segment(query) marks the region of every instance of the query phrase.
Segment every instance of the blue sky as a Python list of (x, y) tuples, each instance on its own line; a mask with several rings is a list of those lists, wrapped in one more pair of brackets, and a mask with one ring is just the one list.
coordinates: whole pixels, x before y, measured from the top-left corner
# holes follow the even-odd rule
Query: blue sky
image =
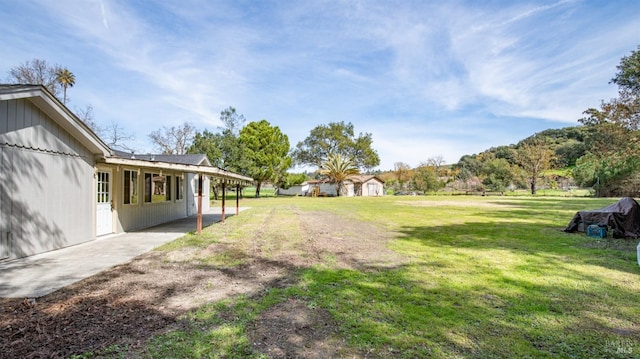
[(339, 121), (352, 122), (357, 132), (372, 132), (374, 146), (381, 158), (380, 170), (388, 170), (399, 160), (413, 166), (434, 156), (442, 156), (448, 164), (457, 162), (462, 155), (477, 153), (490, 147), (514, 143), (540, 130), (576, 125), (583, 111), (617, 95), (616, 87), (609, 83), (621, 58), (640, 46), (640, 0), (500, 1), (236, 1), (186, 0), (176, 1), (74, 0), (38, 1), (4, 0), (0, 6), (0, 79), (6, 79), (9, 69), (37, 57), (67, 67), (76, 76), (76, 85), (68, 90), (70, 109), (92, 105), (96, 120), (103, 125), (115, 122), (136, 136), (130, 145), (144, 153), (153, 150), (147, 134), (164, 126), (177, 126), (188, 120), (200, 130), (218, 128), (220, 111), (232, 105), (250, 121), (267, 120), (288, 135), (292, 148), (316, 126)]

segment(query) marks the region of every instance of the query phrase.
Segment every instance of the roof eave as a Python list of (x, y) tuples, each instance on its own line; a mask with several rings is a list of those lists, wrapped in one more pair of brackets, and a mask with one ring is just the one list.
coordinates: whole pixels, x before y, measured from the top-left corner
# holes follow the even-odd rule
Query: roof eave
[(119, 165), (155, 169), (161, 169), (200, 174), (207, 175), (223, 179), (227, 179), (231, 181), (237, 181), (243, 184), (250, 184), (254, 182), (253, 178), (248, 177), (220, 169), (216, 167), (170, 163), (166, 162), (129, 159), (117, 157), (106, 157), (99, 162), (114, 165)]
[(31, 102), (53, 119), (63, 128), (98, 157), (102, 156), (106, 157), (111, 155), (111, 149), (82, 121), (44, 87), (40, 85), (24, 85), (0, 89), (0, 100), (10, 100), (25, 99)]

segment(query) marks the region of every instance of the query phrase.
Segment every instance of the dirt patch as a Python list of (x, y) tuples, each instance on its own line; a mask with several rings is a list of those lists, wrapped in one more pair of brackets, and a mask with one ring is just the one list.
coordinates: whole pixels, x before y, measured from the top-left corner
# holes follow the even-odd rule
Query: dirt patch
[(251, 342), (258, 351), (271, 358), (315, 358), (319, 359), (344, 357), (355, 358), (361, 357), (357, 352), (346, 349), (340, 339), (336, 330), (337, 326), (330, 314), (321, 309), (310, 308), (298, 300), (291, 299), (279, 304), (262, 313), (251, 325), (248, 329)]
[[(131, 356), (151, 337), (180, 325), (180, 316), (203, 304), (231, 298), (241, 294), (258, 295), (268, 288), (289, 286), (295, 283), (294, 273), (297, 269), (319, 264), (335, 267), (364, 270), (393, 267), (404, 263), (404, 258), (385, 247), (392, 235), (371, 224), (322, 212), (309, 213), (290, 208), (285, 210), (271, 211), (250, 235), (241, 239), (224, 239), (205, 248), (190, 247), (168, 252), (151, 252), (43, 297), (32, 300), (0, 299), (0, 357), (15, 358), (67, 357), (88, 352), (99, 353), (109, 347), (127, 348)], [(272, 358), (297, 357), (313, 358), (342, 356), (359, 357), (358, 353), (346, 347), (335, 330), (336, 324), (328, 313), (297, 300), (290, 300), (270, 308), (247, 328), (256, 351)], [(238, 265), (227, 266), (208, 263), (203, 258), (222, 255), (238, 260)], [(293, 232), (298, 232), (293, 241), (286, 237)]]

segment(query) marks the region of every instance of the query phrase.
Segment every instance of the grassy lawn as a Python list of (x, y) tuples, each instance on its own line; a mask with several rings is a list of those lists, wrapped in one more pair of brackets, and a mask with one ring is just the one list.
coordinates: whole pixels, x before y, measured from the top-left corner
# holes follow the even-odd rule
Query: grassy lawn
[[(191, 358), (268, 357), (267, 353), (257, 352), (245, 332), (258, 315), (270, 307), (294, 299), (313, 309), (325, 309), (335, 321), (343, 344), (366, 357), (503, 358), (640, 358), (640, 268), (636, 260), (635, 242), (599, 240), (561, 231), (577, 210), (598, 208), (613, 203), (614, 199), (531, 197), (476, 197), (456, 196), (398, 197), (388, 196), (383, 198), (281, 198), (243, 199), (241, 205), (253, 208), (230, 218), (224, 226), (216, 225), (207, 228), (202, 236), (185, 236), (162, 249), (169, 250), (186, 246), (203, 247), (210, 243), (223, 240), (240, 240), (259, 229), (261, 239), (281, 248), (304, 239), (293, 222), (292, 211), (310, 212), (329, 211), (343, 218), (370, 223), (393, 233), (394, 239), (388, 246), (408, 260), (394, 267), (363, 270), (336, 268), (329, 257), (323, 264), (297, 270), (291, 285), (269, 289), (259, 295), (238, 297), (228, 301), (211, 303), (188, 315), (184, 320), (190, 324), (155, 338), (149, 344), (144, 356)], [(236, 266), (244, 257), (236, 248), (234, 253), (217, 253), (211, 262), (221, 266)], [(263, 224), (267, 212), (274, 214), (267, 227)], [(359, 241), (356, 234), (350, 240)]]

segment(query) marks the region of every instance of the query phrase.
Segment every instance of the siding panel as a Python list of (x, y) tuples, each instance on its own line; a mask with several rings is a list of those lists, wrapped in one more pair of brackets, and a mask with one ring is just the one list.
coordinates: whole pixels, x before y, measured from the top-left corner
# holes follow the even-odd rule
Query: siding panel
[(8, 101), (3, 101), (0, 110), (0, 143), (23, 147), (28, 147), (41, 150), (74, 154), (85, 156), (90, 156), (89, 151), (66, 131), (30, 102), (23, 100), (12, 100)]
[[(141, 172), (138, 189), (140, 203), (133, 205), (127, 205), (123, 204), (123, 197), (124, 170), (120, 170), (117, 177), (118, 185), (116, 185), (118, 192), (113, 198), (117, 198), (118, 216), (118, 231), (128, 231), (137, 230), (150, 227), (173, 220), (186, 217), (187, 216), (186, 203), (186, 199), (179, 201), (175, 201), (175, 191), (172, 191), (172, 201), (161, 203), (143, 203), (144, 199), (143, 193), (144, 187), (144, 171)], [(171, 183), (175, 184), (175, 176)]]
[(13, 183), (11, 215), (13, 248), (12, 257), (16, 258), (31, 255), (88, 241), (94, 239), (92, 217), (93, 205), (92, 201), (93, 165), (80, 158), (11, 148), (14, 174), (20, 184)]

